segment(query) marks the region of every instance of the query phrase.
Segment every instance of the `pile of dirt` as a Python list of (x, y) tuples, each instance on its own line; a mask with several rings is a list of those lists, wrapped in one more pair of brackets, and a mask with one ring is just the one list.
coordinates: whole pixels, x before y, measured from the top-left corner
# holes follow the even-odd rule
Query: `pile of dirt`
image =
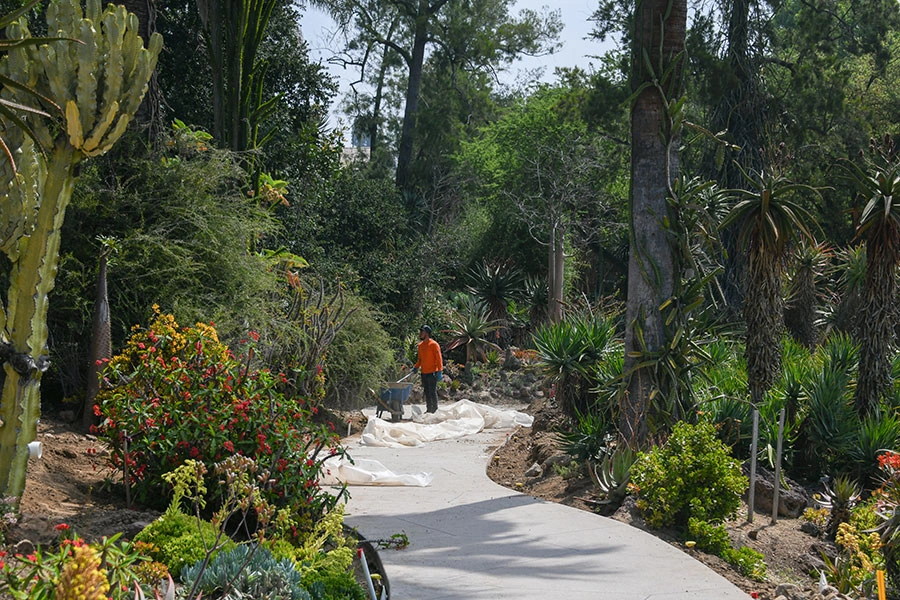
[[(626, 505), (608, 516), (646, 530), (704, 563), (743, 590), (757, 595), (761, 600), (774, 600), (776, 586), (788, 582), (810, 591), (817, 587), (818, 569), (822, 567), (821, 550), (833, 555), (834, 545), (801, 530), (803, 522), (796, 518), (779, 518), (776, 524), (771, 525), (771, 515), (757, 512), (752, 523), (747, 522), (747, 507), (742, 505), (738, 519), (725, 524), (734, 544), (750, 546), (764, 555), (769, 579), (761, 582), (746, 578), (722, 559), (688, 547), (673, 532), (647, 529), (631, 503)], [(584, 469), (559, 450), (556, 431), (562, 419), (553, 402), (540, 398), (531, 403), (527, 411), (536, 418), (532, 429), (523, 428), (510, 435), (506, 444), (496, 451), (488, 468), (488, 476), (501, 485), (540, 499), (563, 504), (602, 515), (608, 512), (593, 491), (593, 484)]]

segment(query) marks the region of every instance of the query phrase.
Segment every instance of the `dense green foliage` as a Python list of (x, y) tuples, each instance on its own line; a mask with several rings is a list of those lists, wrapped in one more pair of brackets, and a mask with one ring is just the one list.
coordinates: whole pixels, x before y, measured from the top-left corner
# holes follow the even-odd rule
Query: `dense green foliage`
[(652, 527), (676, 526), (684, 529), (692, 517), (702, 521), (719, 522), (733, 515), (740, 505), (740, 498), (747, 484), (746, 478), (742, 475), (739, 463), (731, 455), (728, 448), (716, 438), (715, 428), (707, 423), (690, 424), (682, 422), (673, 427), (671, 435), (663, 445), (641, 454), (631, 468), (631, 479), (637, 490), (639, 507)]
[[(146, 543), (150, 549), (148, 554), (155, 560), (165, 564), (173, 577), (180, 577), (182, 570), (206, 558), (209, 551), (215, 549), (213, 556), (223, 551), (227, 553), (235, 545), (229, 539), (220, 540), (218, 530), (209, 522), (199, 521), (194, 517), (177, 510), (171, 510), (166, 512), (136, 535), (134, 541)], [(217, 548), (219, 540), (225, 544)]]

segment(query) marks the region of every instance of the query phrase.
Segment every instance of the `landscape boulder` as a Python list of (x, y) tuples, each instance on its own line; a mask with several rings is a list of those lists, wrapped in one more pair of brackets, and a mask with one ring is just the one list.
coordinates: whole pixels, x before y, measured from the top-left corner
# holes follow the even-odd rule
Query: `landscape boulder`
[[(810, 497), (804, 488), (789, 478), (782, 477), (788, 488), (781, 487), (779, 498), (778, 515), (787, 518), (798, 518), (810, 504)], [(764, 514), (771, 514), (772, 510), (775, 485), (774, 473), (764, 468), (757, 467), (754, 503), (755, 510)], [(749, 468), (748, 463), (744, 463), (743, 468), (745, 475), (749, 477)]]

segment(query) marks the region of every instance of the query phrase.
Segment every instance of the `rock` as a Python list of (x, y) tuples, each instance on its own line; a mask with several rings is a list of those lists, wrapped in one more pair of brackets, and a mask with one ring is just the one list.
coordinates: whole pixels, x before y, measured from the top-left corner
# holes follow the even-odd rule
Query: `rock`
[(647, 529), (646, 523), (640, 513), (640, 511), (637, 507), (637, 499), (633, 496), (629, 494), (612, 516), (612, 518), (640, 529)]
[(819, 537), (821, 535), (822, 531), (820, 527), (814, 523), (809, 521), (804, 521), (801, 525), (800, 529), (805, 533), (815, 537)]
[(543, 471), (542, 467), (537, 463), (533, 463), (532, 466), (527, 469), (524, 474), (526, 477), (533, 478), (538, 477), (542, 475)]
[(775, 592), (776, 597), (783, 597), (787, 600), (808, 600), (808, 594), (803, 591), (800, 587), (794, 584), (788, 584), (784, 583), (777, 586)]
[(28, 539), (23, 539), (14, 545), (14, 554), (29, 555), (35, 553), (35, 544)]
[(512, 371), (516, 371), (520, 369), (522, 365), (522, 361), (515, 356), (512, 351), (512, 347), (506, 347), (503, 365), (504, 369)]
[(798, 557), (798, 562), (806, 573), (810, 574), (814, 574), (825, 569), (825, 564), (821, 557), (808, 552)]
[[(784, 478), (788, 489), (782, 487), (779, 494), (779, 500), (778, 515), (788, 518), (798, 518), (809, 505), (809, 496), (803, 487), (788, 478)], [(756, 511), (766, 514), (771, 514), (774, 494), (774, 473), (758, 466), (755, 485), (754, 507)], [(745, 475), (749, 476), (749, 465), (744, 462), (743, 469)]]
[(563, 466), (567, 466), (573, 461), (572, 457), (567, 454), (563, 453), (557, 453), (547, 458), (543, 463), (544, 468), (551, 468), (556, 465)]

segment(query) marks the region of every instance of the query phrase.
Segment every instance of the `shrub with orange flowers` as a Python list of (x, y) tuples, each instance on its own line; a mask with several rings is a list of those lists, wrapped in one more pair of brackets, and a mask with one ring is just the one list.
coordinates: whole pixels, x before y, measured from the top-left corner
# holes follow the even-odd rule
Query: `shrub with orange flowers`
[[(214, 325), (199, 323), (193, 327), (180, 327), (171, 315), (161, 314), (155, 306), (156, 315), (147, 329), (135, 328), (122, 353), (109, 360), (103, 371), (105, 390), (99, 395), (97, 411), (102, 418), (98, 433), (111, 447), (111, 466), (120, 471), (138, 501), (163, 507), (169, 494), (162, 476), (190, 459), (204, 463), (211, 473), (213, 464), (235, 454), (251, 458), (266, 471), (264, 491), (268, 501), (279, 507), (289, 507), (301, 528), (309, 527), (344, 497), (344, 489), (335, 495), (319, 488), (324, 459), (344, 452), (332, 424), (315, 422), (316, 407), (304, 398), (284, 396), (286, 376), (255, 366), (256, 334), (250, 332), (237, 355), (218, 339)], [(211, 496), (215, 496), (217, 483), (212, 477), (208, 484)]]

